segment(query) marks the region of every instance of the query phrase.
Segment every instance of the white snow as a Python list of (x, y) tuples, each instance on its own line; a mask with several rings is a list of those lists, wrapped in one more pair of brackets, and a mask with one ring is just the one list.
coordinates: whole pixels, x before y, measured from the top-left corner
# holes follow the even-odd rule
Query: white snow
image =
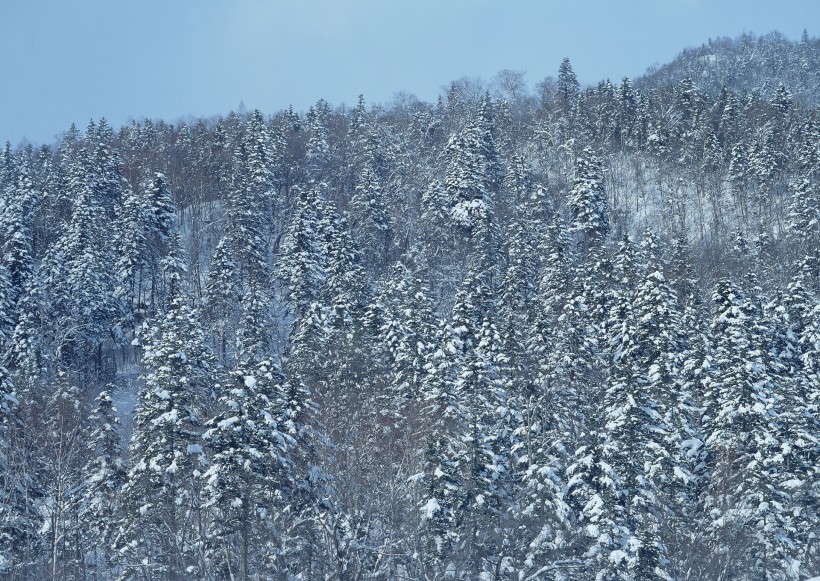
[(441, 509), (439, 504), (435, 498), (430, 498), (424, 506), (420, 509), (422, 513), (422, 518), (427, 519), (432, 519), (435, 513), (440, 511)]
[(234, 424), (238, 423), (240, 421), (238, 417), (234, 416), (221, 421), (217, 425), (220, 430), (225, 430), (229, 428)]

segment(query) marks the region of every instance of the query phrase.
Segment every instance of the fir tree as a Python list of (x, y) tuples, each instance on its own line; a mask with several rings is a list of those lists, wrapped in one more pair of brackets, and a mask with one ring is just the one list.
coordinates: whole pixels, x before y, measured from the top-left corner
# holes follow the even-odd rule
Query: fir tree
[(111, 548), (118, 523), (117, 501), (126, 476), (120, 443), (120, 420), (109, 389), (102, 390), (96, 400), (96, 407), (89, 419), (89, 447), (91, 454), (83, 469), (82, 495), (79, 508), (80, 518), (86, 539), (84, 543), (91, 556), (90, 561), (95, 569), (102, 575), (111, 574), (115, 565)]
[(564, 110), (568, 111), (572, 110), (577, 101), (580, 86), (572, 66), (568, 58), (564, 58), (562, 61), (558, 71), (557, 88), (559, 102)]
[(279, 274), (283, 282), (285, 296), (289, 300), (296, 316), (303, 316), (318, 298), (321, 286), (325, 277), (325, 258), (322, 244), (320, 228), (321, 209), (318, 192), (311, 187), (302, 191), (284, 241), (279, 261)]
[(236, 317), (235, 309), (241, 295), (241, 290), (235, 264), (230, 255), (227, 240), (223, 237), (217, 244), (210, 266), (204, 289), (204, 304), (211, 329), (216, 333), (218, 344), (218, 353), (222, 362), (226, 362), (229, 356), (228, 349), (230, 343), (231, 327)]
[(447, 146), (448, 162), (444, 185), (449, 206), (450, 218), (469, 236), (479, 223), (485, 220), (493, 205), (492, 192), (487, 189), (487, 163), (483, 155), (480, 132), (472, 122), (463, 131), (452, 136)]
[(761, 314), (752, 301), (745, 300), (739, 289), (726, 279), (717, 284), (713, 297), (716, 309), (711, 329), (716, 343), (711, 370), (711, 394), (705, 423), (708, 431), (707, 446), (711, 486), (706, 506), (709, 515), (711, 535), (741, 535), (738, 541), (747, 548), (743, 554), (723, 555), (721, 567), (738, 566), (732, 559), (742, 559), (743, 566), (763, 578), (778, 570), (786, 574), (792, 567), (777, 556), (783, 549), (777, 545), (778, 531), (783, 528), (770, 462), (777, 443), (771, 427), (775, 412), (772, 403), (772, 385), (764, 358)]
[(144, 383), (134, 418), (135, 427), (130, 446), (131, 465), (122, 493), (125, 516), (117, 534), (116, 542), (123, 568), (128, 576), (150, 575), (162, 578), (174, 578), (200, 570), (192, 542), (202, 534), (196, 517), (199, 507), (196, 477), (202, 472), (204, 464), (198, 433), (202, 415), (207, 411), (215, 389), (215, 366), (213, 357), (206, 347), (197, 312), (185, 304), (178, 252), (178, 240), (175, 234), (171, 241), (172, 251), (164, 262), (169, 283), (170, 299), (167, 313), (143, 332), (141, 340), (143, 347)]
[(211, 420), (203, 436), (210, 463), (202, 477), (204, 481), (204, 508), (213, 511), (206, 543), (214, 575), (244, 579), (260, 573), (253, 547), (265, 546), (265, 540), (282, 533), (281, 512), (289, 502), (291, 485), (289, 478), (291, 467), (287, 455), (291, 440), (280, 431), (277, 421), (281, 416), (286, 391), (282, 374), (268, 361), (259, 361), (253, 352), (243, 352), (240, 364), (231, 375), (227, 388), (219, 403), (223, 411)]
[(0, 573), (11, 576), (17, 573), (24, 575), (28, 564), (34, 557), (32, 550), (35, 546), (40, 517), (36, 503), (38, 496), (29, 463), (30, 445), (27, 441), (26, 429), (18, 412), (20, 405), (8, 371), (0, 366)]
[(572, 187), (569, 194), (568, 204), (572, 215), (569, 231), (578, 235), (580, 246), (586, 250), (595, 245), (600, 245), (609, 231), (609, 222), (607, 201), (600, 164), (597, 158), (588, 147), (577, 158), (575, 168)]
[(89, 359), (94, 361), (93, 371), (98, 375), (101, 371), (102, 343), (110, 337), (118, 306), (114, 298), (113, 258), (107, 225), (108, 216), (105, 205), (107, 192), (98, 187), (83, 167), (74, 167), (71, 186), (77, 198), (69, 225), (59, 240), (50, 248), (45, 260), (47, 276), (46, 285), (51, 300), (50, 316), (60, 329), (56, 332), (63, 336), (58, 341), (57, 352), (64, 365), (85, 368)]
[(359, 247), (370, 249), (373, 253), (368, 262), (379, 270), (383, 270), (387, 263), (387, 253), (389, 248), (392, 228), (391, 222), (387, 212), (385, 196), (378, 175), (373, 166), (373, 162), (369, 162), (363, 169), (355, 187), (355, 193), (351, 201), (351, 210), (353, 233)]

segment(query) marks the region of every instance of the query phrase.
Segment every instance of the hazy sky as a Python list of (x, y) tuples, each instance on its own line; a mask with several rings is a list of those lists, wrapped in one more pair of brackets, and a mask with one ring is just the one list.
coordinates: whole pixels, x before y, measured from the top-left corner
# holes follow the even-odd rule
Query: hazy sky
[(181, 117), (225, 114), (242, 103), (270, 114), (290, 104), (302, 111), (322, 96), (333, 105), (354, 104), (361, 92), (369, 103), (390, 101), (401, 90), (432, 101), (450, 81), (466, 76), (489, 80), (502, 69), (524, 71), (530, 87), (549, 75), (555, 75), (562, 57), (569, 57), (582, 84), (642, 74), (650, 64), (667, 62), (685, 47), (699, 45), (714, 36), (734, 36), (745, 31), (760, 34), (776, 29), (797, 40), (805, 27), (813, 36), (820, 33), (820, 0), (288, 0), (0, 0), (0, 140), (50, 142), (74, 121), (83, 129), (90, 118), (106, 117), (115, 128), (132, 118), (151, 117), (174, 121)]

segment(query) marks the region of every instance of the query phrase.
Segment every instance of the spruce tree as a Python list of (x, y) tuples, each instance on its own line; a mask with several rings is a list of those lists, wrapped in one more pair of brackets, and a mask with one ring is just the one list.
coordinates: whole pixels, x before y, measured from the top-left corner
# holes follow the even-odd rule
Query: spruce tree
[(24, 576), (30, 562), (35, 559), (34, 549), (38, 540), (38, 532), (41, 517), (38, 511), (37, 500), (39, 496), (31, 463), (31, 438), (19, 412), (21, 406), (9, 373), (6, 369), (0, 366), (0, 574), (11, 576), (17, 574)]
[(568, 203), (572, 216), (569, 231), (578, 235), (580, 246), (585, 250), (600, 244), (605, 238), (609, 229), (608, 204), (602, 176), (600, 162), (591, 149), (587, 148), (581, 152), (576, 160), (572, 185), (569, 195)]
[(365, 165), (359, 176), (351, 203), (350, 211), (354, 237), (359, 247), (368, 249), (372, 252), (367, 261), (377, 272), (386, 269), (392, 229), (391, 221), (387, 212), (385, 194), (379, 177), (372, 161)]
[(284, 529), (281, 512), (288, 506), (292, 486), (289, 481), (291, 466), (287, 456), (291, 439), (279, 429), (278, 421), (281, 417), (286, 392), (283, 375), (275, 366), (250, 352), (242, 351), (238, 368), (232, 372), (219, 403), (221, 410), (210, 422), (203, 437), (209, 460), (209, 467), (202, 475), (203, 480), (204, 508), (213, 512), (205, 541), (213, 575), (245, 579), (261, 573), (255, 549), (268, 546)]
[(732, 535), (745, 550), (739, 553), (720, 555), (720, 567), (743, 567), (764, 579), (776, 570), (787, 573), (790, 568), (778, 555), (783, 549), (778, 540), (783, 538), (777, 531), (784, 527), (771, 461), (777, 442), (772, 426), (776, 414), (772, 399), (772, 386), (764, 356), (764, 334), (762, 313), (755, 305), (754, 295), (747, 300), (737, 286), (724, 278), (717, 285), (713, 294), (715, 309), (711, 330), (715, 341), (715, 350), (710, 372), (711, 377), (709, 403), (704, 421), (708, 434), (706, 442), (710, 485), (706, 506), (709, 530), (716, 545), (720, 546), (720, 539)]
[(286, 233), (279, 259), (279, 274), (284, 287), (283, 291), (291, 306), (295, 316), (302, 317), (318, 299), (320, 290), (325, 278), (325, 259), (320, 230), (321, 208), (318, 191), (313, 187), (301, 191), (291, 223)]
[(89, 560), (96, 572), (101, 575), (112, 574), (115, 566), (114, 555), (111, 549), (119, 522), (118, 503), (120, 491), (125, 481), (126, 473), (120, 442), (120, 418), (111, 396), (110, 387), (103, 390), (96, 399), (96, 407), (89, 418), (89, 458), (82, 470), (83, 479), (79, 510), (79, 514), (85, 537), (85, 546), (90, 555)]
[(564, 111), (571, 111), (577, 102), (580, 85), (569, 59), (564, 57), (558, 70), (557, 87), (559, 102)]
[(229, 348), (231, 341), (231, 330), (236, 320), (236, 307), (241, 295), (241, 287), (235, 263), (230, 253), (227, 239), (223, 236), (217, 244), (210, 266), (205, 284), (203, 301), (206, 315), (210, 329), (215, 333), (218, 345), (217, 350), (221, 361), (225, 363), (229, 358)]
[(194, 544), (203, 534), (198, 525), (199, 497), (196, 477), (204, 470), (204, 460), (199, 438), (199, 428), (214, 396), (216, 373), (214, 358), (205, 345), (197, 311), (186, 304), (180, 267), (178, 234), (172, 234), (171, 252), (164, 262), (169, 283), (170, 298), (167, 312), (142, 332), (144, 379), (134, 419), (134, 432), (130, 445), (131, 464), (122, 493), (124, 517), (115, 540), (125, 574), (130, 577), (145, 575), (171, 579), (201, 571)]

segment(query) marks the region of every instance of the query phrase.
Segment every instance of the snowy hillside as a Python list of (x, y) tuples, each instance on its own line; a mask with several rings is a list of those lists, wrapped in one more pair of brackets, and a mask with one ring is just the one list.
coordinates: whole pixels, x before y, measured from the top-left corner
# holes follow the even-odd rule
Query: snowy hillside
[(568, 58), (556, 65), (557, 78), (528, 93), (518, 86), (455, 81), (434, 104), (404, 96), (393, 103), (338, 108), (321, 99), (307, 111), (243, 112), (176, 124), (144, 118), (117, 129), (100, 119), (41, 148), (5, 146), (0, 165), (0, 580), (367, 580), (803, 580), (820, 573), (820, 137), (817, 38), (793, 43), (773, 34), (710, 42), (638, 80), (581, 87)]

